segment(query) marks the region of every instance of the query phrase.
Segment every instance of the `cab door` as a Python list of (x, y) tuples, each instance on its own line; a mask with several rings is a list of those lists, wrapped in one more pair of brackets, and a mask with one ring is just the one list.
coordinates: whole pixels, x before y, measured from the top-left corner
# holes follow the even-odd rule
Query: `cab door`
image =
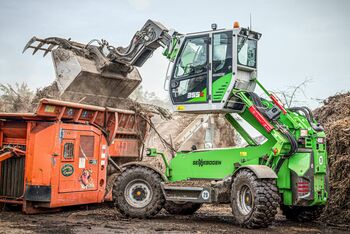
[(228, 88), (231, 83), (232, 77), (233, 76), (232, 71), (233, 62), (232, 59), (232, 31), (223, 31), (225, 32), (213, 33), (212, 38), (213, 43), (212, 44), (212, 86), (211, 84), (212, 90), (212, 102), (220, 102), (225, 101), (224, 98)]
[(209, 47), (210, 41), (209, 34), (195, 36), (186, 37), (180, 50), (178, 58), (176, 59), (170, 82), (170, 94), (173, 104), (207, 103), (209, 98), (208, 87), (208, 77), (210, 65), (209, 60)]
[(92, 131), (83, 131), (67, 129), (62, 129), (61, 153), (60, 164), (59, 189), (59, 193), (75, 192), (80, 191), (88, 191), (97, 190), (98, 186), (99, 160), (99, 152), (100, 136)]

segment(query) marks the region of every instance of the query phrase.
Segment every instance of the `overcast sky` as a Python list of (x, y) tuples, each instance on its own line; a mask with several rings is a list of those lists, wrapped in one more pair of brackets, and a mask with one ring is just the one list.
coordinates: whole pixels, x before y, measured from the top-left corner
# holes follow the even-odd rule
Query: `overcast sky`
[[(169, 28), (173, 28), (180, 32), (185, 33), (210, 29), (211, 23), (217, 23), (220, 28), (230, 28), (235, 20), (239, 21), (242, 26), (249, 26), (249, 15), (251, 12), (253, 30), (261, 32), (264, 36), (260, 39), (258, 58), (259, 66), (258, 77), (265, 86), (272, 90), (284, 90), (289, 86), (298, 84), (307, 78), (313, 79), (307, 88), (307, 104), (313, 107), (318, 106), (313, 98), (325, 98), (338, 92), (350, 91), (350, 81), (350, 47), (349, 43), (350, 31), (350, 1), (331, 0), (269, 1), (262, 0), (252, 1), (235, 1), (231, 0), (223, 1), (184, 1), (180, 0), (174, 1), (149, 0), (107, 1), (25, 0), (0, 0), (0, 83), (6, 83), (25, 82), (32, 88), (42, 87), (54, 81), (54, 72), (50, 55), (43, 59), (41, 55), (31, 56), (31, 52), (21, 55), (23, 47), (32, 36), (43, 37), (58, 36), (86, 43), (94, 38), (102, 38), (106, 39), (115, 46), (126, 46), (134, 33), (141, 27), (148, 18), (161, 22)], [(143, 86), (146, 90), (155, 91), (160, 97), (164, 97), (168, 94), (162, 89), (167, 66), (167, 61), (161, 54), (160, 48), (147, 63), (140, 70), (143, 77)]]

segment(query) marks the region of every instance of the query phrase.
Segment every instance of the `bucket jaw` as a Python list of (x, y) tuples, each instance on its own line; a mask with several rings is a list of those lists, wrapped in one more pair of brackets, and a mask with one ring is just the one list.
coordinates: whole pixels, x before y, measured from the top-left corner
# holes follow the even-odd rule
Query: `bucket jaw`
[(60, 96), (75, 100), (83, 98), (86, 96), (90, 96), (102, 98), (126, 98), (132, 93), (141, 82), (141, 76), (136, 68), (131, 69), (129, 72), (123, 72), (118, 64), (110, 64), (107, 68), (109, 69), (98, 69), (97, 65), (95, 61), (82, 56), (77, 55), (72, 51), (59, 48), (52, 51), (52, 57), (55, 69), (56, 76), (56, 80)]
[(60, 97), (67, 99), (76, 101), (87, 98), (89, 99), (94, 98), (104, 99), (119, 98), (126, 98), (135, 90), (142, 80), (138, 71), (135, 67), (112, 61), (103, 53), (104, 49), (109, 46), (107, 41), (97, 41), (97, 45), (92, 45), (93, 41), (87, 44), (87, 45), (61, 38), (54, 37), (45, 39), (41, 39), (33, 37), (24, 48), (23, 52), (30, 48), (33, 49), (33, 54), (39, 51), (44, 51), (44, 57), (51, 51), (56, 77), (56, 81)]
[[(96, 97), (104, 98), (108, 99), (113, 98), (125, 98), (129, 96), (141, 82), (141, 78), (139, 73), (135, 67), (140, 67), (144, 64), (157, 48), (163, 47), (170, 53), (170, 48), (173, 48), (172, 37), (168, 32), (168, 29), (158, 22), (150, 20), (148, 20), (140, 30), (136, 32), (131, 41), (127, 47), (115, 47), (111, 45), (105, 40), (92, 40), (88, 43), (84, 44), (67, 39), (55, 37), (51, 37), (44, 39), (33, 37), (26, 45), (23, 51), (24, 52), (28, 49), (33, 49), (33, 55), (39, 51), (44, 51), (44, 57), (51, 51), (56, 74), (56, 82), (61, 96), (68, 98), (72, 101), (76, 101), (77, 98)], [(178, 32), (173, 32), (174, 36)]]

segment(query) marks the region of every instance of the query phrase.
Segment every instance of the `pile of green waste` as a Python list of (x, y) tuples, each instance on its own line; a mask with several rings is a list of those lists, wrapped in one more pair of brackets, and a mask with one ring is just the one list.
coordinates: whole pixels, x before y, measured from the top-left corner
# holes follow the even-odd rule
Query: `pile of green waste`
[(330, 97), (324, 101), (324, 105), (314, 111), (315, 116), (320, 123), (324, 126), (327, 136), (327, 148), (329, 160), (330, 178), (330, 200), (323, 215), (322, 220), (330, 224), (345, 225), (350, 225), (350, 92), (342, 94), (338, 94)]

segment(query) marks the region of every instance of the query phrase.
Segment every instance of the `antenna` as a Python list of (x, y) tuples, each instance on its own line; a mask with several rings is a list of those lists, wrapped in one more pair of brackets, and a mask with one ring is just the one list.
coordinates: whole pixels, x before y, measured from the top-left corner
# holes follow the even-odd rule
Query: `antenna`
[(250, 30), (252, 30), (252, 21), (251, 12), (250, 15)]

